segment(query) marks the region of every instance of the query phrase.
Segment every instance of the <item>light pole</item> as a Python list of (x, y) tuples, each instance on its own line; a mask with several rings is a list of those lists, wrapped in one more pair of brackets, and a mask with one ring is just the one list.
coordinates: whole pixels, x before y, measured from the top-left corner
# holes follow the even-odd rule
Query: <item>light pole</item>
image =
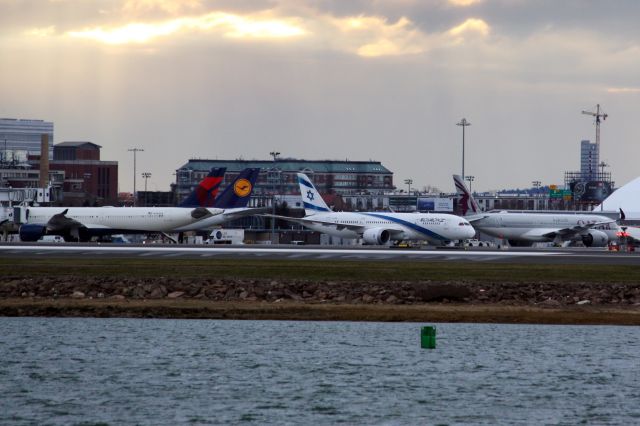
[(462, 127), (462, 178), (464, 181), (465, 177), (464, 167), (465, 163), (465, 129), (466, 127), (471, 125), (472, 124), (465, 119), (467, 118), (463, 118), (460, 122), (455, 124)]
[(149, 172), (144, 172), (143, 171), (142, 176), (145, 180), (145, 208), (148, 204), (148, 202), (147, 183), (148, 179), (153, 175)]
[(472, 193), (473, 193), (472, 188), (472, 182), (474, 181), (475, 177), (471, 175), (467, 176), (465, 178), (469, 183), (469, 192)]
[[(276, 172), (276, 166), (277, 158), (281, 153), (276, 151), (272, 151), (268, 154), (273, 157), (273, 168), (271, 173), (273, 181), (272, 205), (272, 213), (275, 217), (276, 205), (276, 200), (275, 196), (277, 185), (273, 177)], [(275, 240), (275, 218), (271, 217), (271, 243), (273, 244)]]
[(136, 156), (137, 152), (143, 152), (144, 150), (145, 149), (137, 148), (132, 148), (127, 150), (130, 152), (133, 152), (134, 163), (133, 174), (134, 179), (133, 182), (133, 198), (134, 196), (133, 205), (135, 208), (137, 200), (136, 191)]
[(536, 196), (539, 196), (539, 189), (541, 185), (541, 181), (537, 180), (533, 180), (532, 183), (533, 187), (536, 188)]
[(411, 179), (406, 179), (405, 178), (404, 183), (408, 185), (408, 188), (407, 193), (410, 194), (411, 192), (411, 185), (413, 182), (413, 180)]

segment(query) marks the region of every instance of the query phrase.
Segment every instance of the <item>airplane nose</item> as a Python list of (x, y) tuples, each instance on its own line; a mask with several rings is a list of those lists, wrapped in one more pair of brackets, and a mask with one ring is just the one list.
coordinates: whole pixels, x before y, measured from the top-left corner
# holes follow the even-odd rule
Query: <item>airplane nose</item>
[(476, 231), (473, 227), (466, 227), (465, 232), (465, 239), (471, 239), (475, 237)]

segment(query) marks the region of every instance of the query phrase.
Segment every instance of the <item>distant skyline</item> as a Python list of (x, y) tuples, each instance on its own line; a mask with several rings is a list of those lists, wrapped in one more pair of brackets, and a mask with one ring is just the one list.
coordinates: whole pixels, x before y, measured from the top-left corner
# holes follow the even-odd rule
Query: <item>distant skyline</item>
[(466, 117), (465, 174), (474, 176), (473, 190), (531, 187), (534, 180), (546, 185), (563, 183), (564, 171), (580, 170), (580, 141), (596, 139), (593, 118), (580, 113), (599, 104), (610, 117), (601, 125), (601, 155), (618, 187), (639, 176), (640, 149), (633, 124), (640, 115), (640, 31), (640, 2), (629, 0), (598, 1), (586, 0), (325, 0), (307, 1), (289, 0), (0, 0), (0, 117), (54, 121), (55, 142), (87, 140), (102, 146), (102, 159), (119, 161), (119, 191), (133, 190), (133, 156), (127, 149), (142, 148), (137, 157), (137, 173), (150, 172), (148, 190), (168, 190), (176, 168), (191, 158), (269, 160), (271, 150), (298, 159), (377, 160), (393, 171), (396, 186), (411, 177), (414, 189), (432, 185), (446, 192), (453, 192), (452, 174), (461, 172), (462, 129), (455, 124)]

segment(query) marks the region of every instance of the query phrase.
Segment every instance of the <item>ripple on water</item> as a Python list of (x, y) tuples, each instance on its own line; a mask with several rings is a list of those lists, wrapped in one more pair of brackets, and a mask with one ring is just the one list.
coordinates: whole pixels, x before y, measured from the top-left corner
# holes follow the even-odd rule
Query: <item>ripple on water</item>
[(559, 326), (438, 324), (438, 348), (432, 351), (419, 349), (419, 324), (378, 323), (213, 321), (161, 320), (0, 318), (2, 362), (0, 366), (0, 390), (3, 396), (0, 424), (178, 424), (246, 423), (347, 424), (522, 424), (537, 423), (568, 424), (638, 424), (640, 409), (635, 402), (640, 398), (639, 328), (624, 327), (577, 327)]

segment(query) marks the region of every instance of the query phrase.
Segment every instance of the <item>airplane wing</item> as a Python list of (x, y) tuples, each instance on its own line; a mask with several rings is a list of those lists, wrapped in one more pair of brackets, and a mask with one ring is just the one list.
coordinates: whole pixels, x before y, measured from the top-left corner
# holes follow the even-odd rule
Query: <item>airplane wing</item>
[[(367, 227), (359, 224), (347, 224), (337, 223), (311, 218), (313, 217), (297, 218), (277, 215), (265, 214), (264, 216), (296, 223), (303, 225), (312, 225), (310, 224), (325, 226), (334, 228), (340, 231), (345, 229), (353, 231), (361, 234), (365, 231)], [(393, 235), (402, 233), (402, 230), (394, 228), (383, 228)]]
[(248, 208), (226, 209), (224, 212), (224, 216), (225, 220), (233, 220), (241, 218), (255, 215), (264, 213), (272, 210), (272, 207), (263, 207), (259, 208)]
[(463, 218), (472, 223), (490, 217), (489, 215), (475, 215), (471, 216), (466, 216)]
[(593, 228), (597, 226), (616, 222), (616, 220), (611, 220), (605, 221), (596, 222), (578, 226), (574, 226), (569, 228), (563, 228), (555, 230), (542, 234), (542, 236), (550, 238), (554, 238), (558, 236), (565, 238), (577, 235), (583, 232)]

